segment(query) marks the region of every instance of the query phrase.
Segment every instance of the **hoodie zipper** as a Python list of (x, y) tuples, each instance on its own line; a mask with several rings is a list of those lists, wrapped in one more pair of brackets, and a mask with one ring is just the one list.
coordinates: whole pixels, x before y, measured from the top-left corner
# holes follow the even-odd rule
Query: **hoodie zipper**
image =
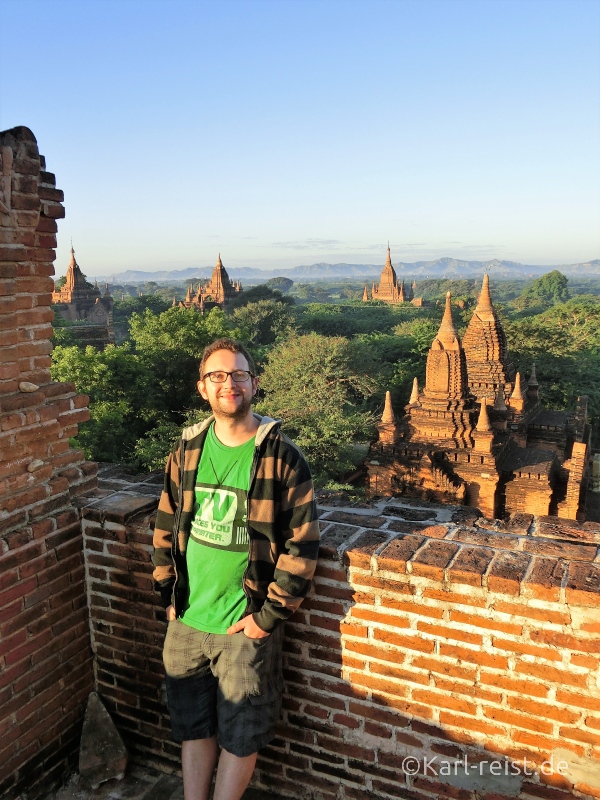
[(249, 595), (246, 586), (246, 580), (250, 565), (250, 560), (252, 541), (250, 534), (249, 517), (249, 512), (250, 498), (254, 481), (256, 476), (259, 457), (259, 453), (260, 445), (255, 447), (253, 460), (250, 473), (249, 484), (246, 500), (246, 525), (249, 545), (248, 550), (248, 560), (242, 578), (242, 589), (247, 601), (244, 617), (247, 613), (251, 604)]

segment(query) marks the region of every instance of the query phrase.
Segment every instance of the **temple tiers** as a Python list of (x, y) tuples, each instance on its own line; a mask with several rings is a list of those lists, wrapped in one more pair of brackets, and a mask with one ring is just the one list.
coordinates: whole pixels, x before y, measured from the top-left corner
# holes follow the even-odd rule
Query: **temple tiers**
[(511, 391), (514, 378), (514, 368), (508, 359), (506, 337), (496, 312), (492, 304), (489, 286), (489, 276), (485, 273), (481, 291), (475, 311), (463, 338), (463, 345), (467, 361), (470, 391), (480, 402), (484, 397), (494, 401), (497, 395), (499, 385), (503, 384), (508, 397)]
[(451, 296), (448, 291), (444, 314), (438, 333), (433, 342), (427, 357), (426, 380), (424, 391), (418, 395), (418, 405), (410, 409), (410, 424), (413, 439), (432, 440), (443, 442), (450, 447), (466, 447), (472, 445), (472, 437), (474, 406), (468, 393), (466, 359), (463, 349), (452, 319)]
[(388, 392), (377, 441), (371, 445), (367, 462), (368, 484), (371, 494), (388, 495), (412, 494), (427, 499), (464, 504), (478, 508), (486, 516), (492, 518), (515, 512), (524, 512), (575, 519), (584, 518), (586, 489), (591, 455), (591, 431), (587, 418), (587, 398), (581, 397), (574, 412), (544, 410), (540, 402), (539, 386), (534, 365), (524, 391), (520, 373), (514, 371), (508, 359), (505, 334), (492, 304), (486, 275), (478, 303), (462, 343), (454, 326), (449, 292), (440, 327), (427, 356), (425, 388), (420, 393), (416, 377), (404, 418), (396, 420)]

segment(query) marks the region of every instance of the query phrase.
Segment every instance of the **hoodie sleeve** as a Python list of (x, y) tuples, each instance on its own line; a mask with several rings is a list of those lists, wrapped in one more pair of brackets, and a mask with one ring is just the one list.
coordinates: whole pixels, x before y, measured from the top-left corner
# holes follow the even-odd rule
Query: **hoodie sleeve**
[(162, 601), (165, 608), (172, 604), (172, 591), (175, 580), (175, 569), (172, 552), (174, 522), (178, 505), (179, 485), (179, 468), (180, 448), (178, 444), (169, 457), (166, 464), (163, 488), (159, 503), (153, 537), (153, 561), (154, 567), (153, 576), (156, 590), (160, 592)]
[(266, 599), (261, 610), (253, 615), (256, 622), (262, 629), (269, 632), (295, 612), (308, 592), (317, 564), (320, 534), (312, 477), (307, 463), (299, 449), (288, 440), (290, 446), (280, 449), (278, 485), (279, 505), (277, 523), (277, 538), (281, 545), (275, 566), (273, 579), (268, 586)]

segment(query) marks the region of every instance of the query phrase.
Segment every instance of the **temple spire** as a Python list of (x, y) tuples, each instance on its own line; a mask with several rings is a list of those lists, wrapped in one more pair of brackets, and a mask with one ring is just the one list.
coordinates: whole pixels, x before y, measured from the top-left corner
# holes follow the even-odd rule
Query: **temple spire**
[(409, 405), (413, 405), (419, 403), (419, 392), (418, 381), (417, 377), (414, 377), (411, 395), (409, 401)]
[(391, 401), (391, 395), (389, 391), (386, 391), (385, 402), (384, 408), (381, 420), (377, 427), (379, 434), (379, 440), (382, 445), (393, 445), (395, 440), (397, 427), (394, 413)]
[(489, 277), (488, 273), (485, 273), (483, 278), (482, 289), (478, 299), (476, 310), (477, 313), (493, 314), (493, 307), (489, 287)]
[(526, 395), (528, 399), (534, 402), (539, 402), (539, 385), (537, 380), (535, 366), (533, 362), (530, 377), (527, 384)]
[(523, 395), (521, 385), (521, 379), (520, 372), (517, 372), (516, 374), (514, 386), (513, 391), (511, 395), (510, 400), (516, 399), (517, 400), (523, 400)]
[(514, 388), (509, 400), (509, 406), (511, 410), (517, 413), (522, 413), (525, 405), (525, 398), (522, 391), (521, 384), (521, 379), (520, 372), (517, 372), (515, 379)]
[(384, 408), (381, 420), (382, 424), (393, 424), (395, 421), (395, 417), (392, 405), (391, 399), (391, 395), (390, 391), (386, 391)]
[(528, 386), (531, 387), (536, 387), (539, 385), (537, 379), (536, 373), (535, 362), (533, 362), (532, 365), (530, 377), (528, 381)]
[(493, 430), (491, 425), (487, 408), (487, 404), (484, 397), (481, 404), (480, 412), (476, 428), (477, 431), (482, 432), (487, 432)]
[(507, 409), (504, 396), (504, 384), (500, 382), (498, 389), (493, 407), (497, 411), (506, 411)]
[(458, 341), (458, 334), (453, 321), (451, 305), (451, 292), (448, 290), (446, 297), (446, 302), (444, 314), (442, 320), (436, 339), (440, 341), (445, 347), (451, 346)]

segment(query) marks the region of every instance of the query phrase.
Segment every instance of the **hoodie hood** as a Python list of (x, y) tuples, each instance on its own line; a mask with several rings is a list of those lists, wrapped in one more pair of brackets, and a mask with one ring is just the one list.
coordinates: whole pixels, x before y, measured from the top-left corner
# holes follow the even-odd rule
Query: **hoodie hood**
[[(255, 414), (253, 415), (259, 422), (259, 427), (256, 433), (255, 440), (255, 445), (258, 446), (262, 443), (271, 430), (276, 430), (281, 424), (281, 420)], [(207, 429), (214, 420), (214, 414), (203, 421), (183, 429), (181, 437), (184, 441), (189, 441)]]

